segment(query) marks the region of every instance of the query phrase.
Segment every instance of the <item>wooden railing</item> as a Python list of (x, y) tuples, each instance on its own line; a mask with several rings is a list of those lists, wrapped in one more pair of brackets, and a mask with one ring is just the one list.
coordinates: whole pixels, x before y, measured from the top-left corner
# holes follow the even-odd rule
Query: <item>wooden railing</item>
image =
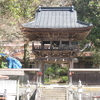
[(47, 44), (43, 46), (39, 45), (33, 45), (33, 50), (43, 50), (41, 49), (45, 50), (49, 50), (49, 49), (53, 50), (57, 49), (66, 50), (70, 50), (79, 49), (79, 45), (74, 45), (68, 46), (70, 45), (62, 46), (50, 46), (50, 44)]
[(69, 69), (69, 70), (72, 74), (72, 83), (76, 85), (77, 84), (79, 83), (76, 83), (80, 80), (81, 80), (83, 85), (100, 85), (100, 69)]
[(77, 84), (78, 80), (81, 80), (83, 85), (100, 85), (100, 73), (87, 73), (83, 72), (85, 73), (74, 73), (72, 76), (72, 80), (73, 84)]

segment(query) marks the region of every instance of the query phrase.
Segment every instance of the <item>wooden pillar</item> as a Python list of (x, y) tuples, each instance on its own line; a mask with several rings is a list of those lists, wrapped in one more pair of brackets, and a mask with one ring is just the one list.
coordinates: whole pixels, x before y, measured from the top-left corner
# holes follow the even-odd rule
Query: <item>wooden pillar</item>
[(34, 44), (34, 42), (32, 42), (32, 51), (35, 49)]
[(41, 69), (42, 73), (42, 77), (41, 75), (42, 79), (42, 83), (44, 83), (44, 66), (45, 68), (44, 64), (45, 65), (43, 61), (42, 63), (42, 71)]
[(72, 46), (71, 41), (69, 41), (69, 47), (71, 50)]
[(74, 63), (72, 59), (70, 62), (70, 67), (71, 69), (74, 68)]
[(52, 49), (52, 40), (50, 40), (50, 49)]
[(41, 49), (44, 49), (43, 42), (43, 40), (41, 40)]
[(30, 58), (29, 49), (29, 42), (28, 40), (26, 44), (24, 44), (24, 68), (29, 68), (30, 59), (28, 58)]
[[(38, 68), (40, 68), (40, 72), (42, 72), (42, 61), (39, 61), (38, 64)], [(40, 75), (39, 78), (39, 82), (42, 83), (42, 79)]]
[(62, 41), (60, 40), (59, 50), (60, 48), (61, 50), (62, 45)]
[[(39, 85), (39, 77), (37, 73), (39, 72), (36, 73), (37, 81), (37, 88)], [(35, 68), (38, 68), (38, 62), (35, 62)]]
[[(69, 84), (72, 84), (72, 72), (69, 71)], [(74, 67), (74, 63), (72, 59), (70, 62), (70, 68), (73, 69)]]
[(38, 68), (38, 62), (35, 62), (35, 68)]

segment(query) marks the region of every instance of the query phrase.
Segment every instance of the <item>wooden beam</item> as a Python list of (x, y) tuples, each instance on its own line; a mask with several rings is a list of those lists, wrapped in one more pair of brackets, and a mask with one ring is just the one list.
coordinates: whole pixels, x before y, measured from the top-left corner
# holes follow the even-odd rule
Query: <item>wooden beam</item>
[(11, 71), (10, 69), (9, 71), (7, 70), (2, 71), (4, 70), (0, 70), (0, 75), (12, 75), (19, 76), (23, 76), (24, 75), (24, 71), (16, 71), (18, 70), (14, 71), (16, 70)]
[(0, 69), (0, 71), (40, 71), (40, 69), (38, 68), (28, 68), (24, 69), (26, 68), (22, 68), (20, 69)]
[(66, 31), (69, 32), (74, 31), (72, 32), (79, 31), (79, 32), (86, 31), (90, 31), (90, 28), (91, 30), (93, 26), (89, 26), (89, 27), (75, 28), (24, 28), (26, 27), (21, 28), (22, 33), (23, 32), (27, 31), (32, 32), (30, 31), (35, 32), (45, 32), (43, 31), (48, 32), (63, 32), (61, 31), (66, 32)]
[(100, 69), (69, 69), (69, 71), (78, 72), (100, 72)]
[(0, 75), (9, 75), (22, 76), (26, 73), (23, 72), (28, 71), (40, 71), (40, 69), (38, 68), (34, 68), (36, 69), (0, 69)]

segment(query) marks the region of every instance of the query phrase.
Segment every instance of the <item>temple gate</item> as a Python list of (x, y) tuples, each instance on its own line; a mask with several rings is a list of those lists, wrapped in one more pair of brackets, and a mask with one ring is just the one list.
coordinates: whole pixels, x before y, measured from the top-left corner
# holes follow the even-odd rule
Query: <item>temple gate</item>
[[(73, 63), (77, 61), (77, 54), (79, 53), (80, 49), (79, 45), (79, 41), (84, 40), (87, 36), (92, 28), (93, 27), (92, 24), (82, 22), (77, 20), (77, 13), (73, 6), (71, 7), (39, 7), (37, 11), (36, 12), (36, 16), (34, 20), (35, 21), (33, 21), (23, 24), (21, 29), (25, 36), (26, 37), (30, 40), (28, 41), (32, 41), (32, 49), (33, 53), (35, 56), (34, 62), (35, 62), (36, 67), (40, 68), (42, 73), (44, 73), (44, 64), (47, 63), (67, 63), (69, 66), (69, 68), (74, 68), (74, 64)], [(72, 82), (72, 77), (70, 77), (70, 81), (68, 82)], [(44, 82), (42, 81), (44, 77), (41, 78), (40, 82)]]

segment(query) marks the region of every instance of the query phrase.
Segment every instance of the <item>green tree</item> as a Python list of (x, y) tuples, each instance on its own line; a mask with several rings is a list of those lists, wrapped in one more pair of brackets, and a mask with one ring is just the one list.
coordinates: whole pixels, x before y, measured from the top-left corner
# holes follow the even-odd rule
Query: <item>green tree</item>
[(94, 44), (95, 46), (96, 42), (96, 39), (100, 39), (100, 33), (99, 35), (100, 30), (99, 26), (100, 28), (100, 1), (98, 0), (75, 0), (74, 5), (75, 5), (75, 9), (77, 10), (79, 17), (78, 15), (78, 19), (89, 23), (92, 23), (94, 26), (91, 32), (87, 38), (87, 39), (92, 41)]
[(95, 68), (100, 68), (99, 65), (100, 67), (100, 49), (99, 49), (95, 47), (95, 49), (93, 51), (92, 57), (93, 63)]
[(35, 12), (34, 11), (39, 4), (40, 4), (39, 0), (2, 0), (0, 3), (1, 8), (0, 6), (1, 10), (1, 14), (6, 14), (8, 11), (9, 13), (10, 14), (14, 17), (18, 19), (21, 17), (28, 18), (30, 19), (34, 17), (33, 16)]
[(51, 80), (54, 75), (54, 69), (52, 67), (48, 67), (46, 71), (45, 70), (45, 75), (46, 77), (44, 78), (49, 79), (50, 82), (50, 78)]
[(68, 80), (67, 74), (68, 70), (68, 69), (67, 65), (66, 67), (62, 67), (58, 64), (52, 64), (51, 67), (48, 67), (45, 72), (45, 78), (46, 82), (49, 78), (49, 82), (51, 79), (57, 79), (55, 80), (60, 79), (61, 79), (61, 82), (64, 82)]
[(5, 62), (7, 56), (1, 56), (0, 54), (0, 68), (7, 68), (7, 62)]
[(75, 0), (74, 5), (75, 5), (75, 9), (77, 10), (79, 17), (78, 15), (78, 19), (86, 22), (92, 23), (94, 26), (87, 38), (86, 37), (85, 41), (83, 41), (82, 40), (81, 45), (86, 45), (83, 43), (91, 42), (93, 46), (93, 47), (90, 48), (92, 49), (84, 49), (87, 51), (91, 51), (95, 54), (92, 55), (93, 62), (96, 66), (100, 65), (100, 59), (99, 61), (100, 57), (100, 52), (99, 54), (100, 50), (100, 1), (98, 0)]

